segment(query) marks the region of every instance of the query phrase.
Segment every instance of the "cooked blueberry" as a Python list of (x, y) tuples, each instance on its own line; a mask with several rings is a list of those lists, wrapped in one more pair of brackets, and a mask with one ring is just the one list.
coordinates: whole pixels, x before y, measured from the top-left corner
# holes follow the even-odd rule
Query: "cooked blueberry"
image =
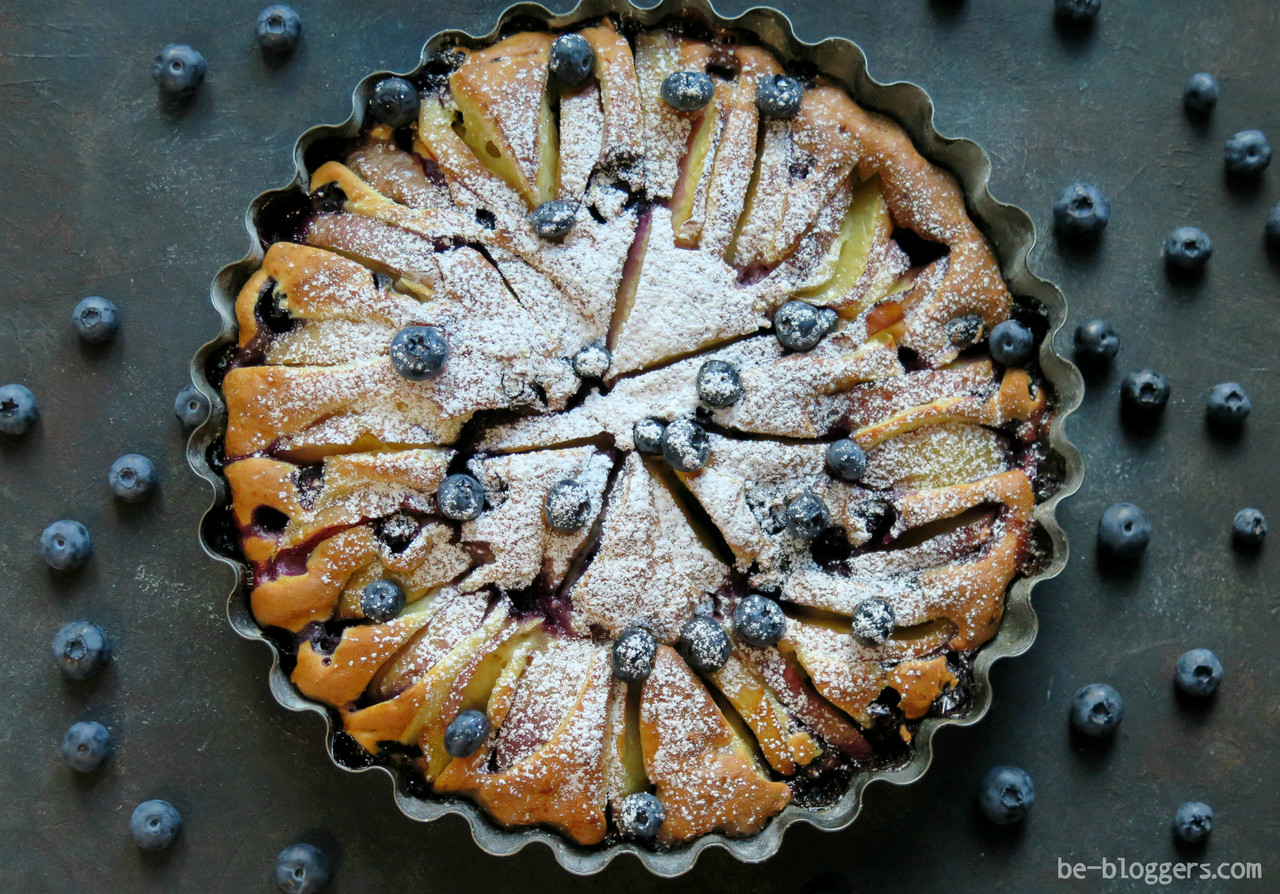
[(52, 643), (52, 649), (55, 661), (64, 674), (73, 679), (86, 679), (102, 671), (110, 662), (112, 654), (111, 643), (103, 630), (92, 622), (76, 621), (64, 625), (55, 636)]
[(1115, 357), (1118, 352), (1119, 344), (1118, 336), (1113, 326), (1105, 319), (1091, 319), (1079, 325), (1075, 331), (1074, 342), (1076, 356), (1083, 361), (1095, 364), (1105, 363)]
[(67, 766), (79, 772), (89, 772), (98, 768), (111, 753), (111, 741), (109, 732), (106, 727), (98, 722), (76, 722), (65, 732), (61, 745), (61, 754)]
[(1218, 689), (1222, 679), (1224, 670), (1220, 661), (1214, 653), (1208, 649), (1198, 648), (1187, 651), (1178, 657), (1175, 666), (1175, 681), (1178, 688), (1188, 695), (1198, 697), (1207, 697), (1213, 695)]
[(1211, 834), (1213, 826), (1213, 810), (1208, 804), (1193, 801), (1184, 803), (1177, 808), (1173, 824), (1173, 831), (1178, 838), (1187, 843), (1194, 843), (1202, 841)]
[(787, 504), (784, 515), (784, 522), (788, 531), (792, 536), (805, 541), (813, 541), (830, 524), (830, 512), (824, 501), (813, 492), (804, 492), (791, 499)]
[(1210, 392), (1206, 406), (1207, 418), (1213, 424), (1224, 427), (1237, 427), (1243, 423), (1251, 411), (1251, 401), (1240, 383), (1229, 382), (1216, 385)]
[(206, 60), (200, 53), (188, 45), (182, 44), (171, 44), (164, 47), (155, 57), (151, 66), (151, 74), (158, 87), (165, 93), (173, 95), (187, 95), (194, 92), (203, 82), (207, 69)]
[(1236, 542), (1243, 546), (1254, 547), (1260, 546), (1264, 540), (1268, 530), (1266, 518), (1262, 512), (1254, 508), (1245, 508), (1237, 512), (1233, 520), (1233, 535)]
[(365, 617), (379, 624), (385, 623), (396, 617), (406, 604), (406, 596), (402, 588), (394, 581), (387, 579), (378, 579), (367, 584), (361, 591), (360, 605), (361, 611)]
[(800, 108), (803, 95), (802, 85), (794, 78), (776, 74), (763, 77), (758, 83), (755, 96), (755, 104), (761, 115), (768, 118), (785, 119), (794, 118)]
[(896, 616), (893, 608), (884, 598), (872, 597), (863, 600), (856, 606), (852, 619), (852, 630), (857, 638), (868, 645), (878, 645), (883, 643), (892, 635), (896, 622)]
[(642, 840), (652, 839), (656, 836), (665, 818), (665, 810), (658, 798), (649, 793), (634, 793), (624, 797), (619, 806), (617, 817), (618, 829), (625, 837)]
[(163, 800), (149, 800), (139, 804), (132, 813), (130, 827), (133, 839), (140, 849), (151, 851), (160, 850), (169, 846), (180, 832), (182, 825), (180, 814), (172, 804)]
[(1276, 203), (1270, 210), (1265, 221), (1264, 228), (1264, 237), (1269, 246), (1280, 248), (1280, 203)]
[(1212, 243), (1207, 233), (1197, 227), (1183, 226), (1174, 230), (1166, 239), (1163, 252), (1166, 264), (1175, 269), (1191, 272), (1202, 270), (1212, 255)]
[(1214, 108), (1219, 100), (1220, 92), (1219, 84), (1211, 74), (1204, 72), (1200, 72), (1192, 75), (1184, 87), (1183, 98), (1184, 105), (1188, 110), (1200, 114), (1206, 114)]
[(577, 205), (571, 201), (559, 199), (552, 199), (541, 203), (530, 213), (528, 219), (533, 230), (540, 237), (548, 240), (561, 238), (570, 232), (573, 227), (577, 212)]
[(1109, 223), (1110, 203), (1097, 187), (1087, 182), (1076, 182), (1066, 188), (1053, 204), (1054, 225), (1061, 234), (1070, 237), (1090, 237), (1098, 235)]
[(652, 672), (656, 655), (657, 643), (649, 631), (640, 627), (631, 627), (626, 630), (615, 640), (612, 652), (612, 667), (615, 678), (628, 683), (643, 681)]
[(1114, 734), (1124, 715), (1123, 700), (1117, 691), (1108, 684), (1094, 683), (1080, 687), (1073, 696), (1070, 709), (1070, 720), (1074, 729), (1083, 734), (1094, 738), (1109, 736)]
[(780, 607), (770, 599), (757, 594), (751, 594), (741, 600), (734, 611), (732, 619), (735, 634), (741, 639), (751, 645), (762, 647), (774, 646), (781, 638), (786, 631), (786, 619)]
[(24, 434), (38, 421), (40, 414), (38, 404), (32, 391), (24, 385), (14, 383), (0, 386), (0, 433), (16, 436)]
[(447, 476), (437, 490), (437, 503), (441, 514), (450, 519), (457, 521), (464, 521), (476, 518), (483, 509), (485, 497), (483, 487), (477, 479), (465, 473), (458, 473)]
[(444, 735), (444, 746), (447, 753), (454, 758), (463, 758), (475, 753), (488, 738), (490, 727), (489, 719), (486, 714), (477, 710), (469, 709), (460, 712), (449, 724)]
[(714, 85), (710, 76), (702, 72), (690, 71), (675, 71), (666, 77), (661, 86), (661, 97), (670, 106), (679, 112), (693, 112), (704, 108), (712, 99), (714, 92)]
[(612, 361), (611, 352), (602, 344), (595, 341), (586, 345), (575, 354), (572, 360), (572, 365), (576, 374), (583, 379), (602, 379), (611, 365)]
[(1101, 6), (1101, 0), (1055, 0), (1054, 4), (1057, 15), (1071, 22), (1082, 23), (1091, 22), (1099, 13)]
[(741, 379), (735, 366), (722, 360), (708, 360), (701, 365), (696, 376), (696, 388), (700, 399), (710, 406), (720, 408), (732, 406), (744, 395)]
[(706, 463), (710, 453), (710, 440), (705, 430), (699, 425), (687, 419), (677, 419), (666, 426), (661, 437), (661, 450), (668, 463), (678, 471), (691, 472), (700, 468)]
[(449, 346), (445, 335), (438, 327), (426, 325), (412, 325), (399, 330), (393, 339), (390, 350), (391, 363), (397, 374), (410, 381), (420, 381), (437, 378), (443, 371), (449, 356)]
[(262, 10), (256, 21), (256, 35), (259, 45), (265, 50), (277, 53), (288, 53), (293, 51), (299, 42), (301, 31), (301, 18), (291, 7), (284, 5), (271, 5)]
[(277, 857), (275, 876), (278, 889), (285, 894), (315, 894), (323, 889), (328, 883), (332, 874), (330, 861), (323, 851), (311, 844), (299, 843), (284, 848)]
[(645, 417), (635, 422), (633, 428), (633, 439), (637, 449), (642, 453), (650, 455), (659, 455), (663, 453), (662, 438), (667, 424), (653, 417)]
[(41, 551), (44, 561), (52, 568), (59, 571), (68, 571), (78, 569), (86, 563), (93, 552), (91, 539), (88, 530), (80, 522), (72, 520), (59, 520), (49, 525), (42, 533), (40, 540)]
[(860, 480), (867, 470), (867, 456), (864, 450), (855, 442), (847, 437), (833, 442), (828, 447), (826, 453), (826, 462), (828, 469), (844, 481), (855, 481)]
[(174, 402), (174, 413), (185, 428), (189, 430), (198, 427), (207, 419), (210, 412), (210, 403), (208, 397), (192, 384), (187, 384), (177, 395)]
[(1140, 370), (1128, 374), (1122, 382), (1120, 392), (1123, 405), (1131, 411), (1143, 414), (1150, 414), (1162, 410), (1167, 403), (1170, 395), (1170, 387), (1163, 376), (1151, 370)]
[(73, 310), (72, 319), (75, 330), (82, 340), (89, 343), (102, 343), (110, 340), (119, 328), (119, 315), (117, 307), (113, 302), (98, 296), (90, 296), (81, 300)]
[(989, 339), (989, 349), (993, 359), (1004, 366), (1017, 367), (1025, 366), (1034, 356), (1035, 340), (1033, 332), (1023, 324), (1015, 320), (1004, 320), (992, 329)]
[(369, 109), (376, 122), (395, 128), (403, 127), (411, 123), (417, 118), (419, 107), (419, 97), (416, 87), (409, 81), (400, 77), (393, 76), (382, 79), (375, 86), (370, 100)]
[(595, 53), (590, 43), (579, 34), (563, 34), (556, 38), (551, 46), (549, 68), (551, 77), (566, 86), (577, 86), (583, 84), (592, 74), (595, 63)]
[(948, 321), (944, 327), (951, 344), (962, 350), (972, 347), (980, 343), (985, 336), (986, 330), (985, 320), (981, 316), (974, 314), (969, 314)]
[(127, 502), (138, 502), (150, 496), (157, 484), (157, 474), (153, 462), (147, 457), (136, 454), (126, 454), (117, 459), (109, 468), (108, 481), (111, 490), (116, 497)]
[(981, 782), (978, 792), (978, 803), (982, 812), (993, 824), (1006, 825), (1019, 821), (1028, 813), (1035, 801), (1035, 789), (1031, 777), (1022, 769), (1010, 766), (996, 766), (989, 771)]
[(1246, 130), (1235, 133), (1226, 143), (1224, 157), (1227, 173), (1237, 176), (1254, 176), (1262, 173), (1271, 162), (1272, 152), (1266, 137), (1260, 130)]
[(1100, 520), (1097, 533), (1098, 545), (1105, 552), (1114, 558), (1131, 559), (1137, 558), (1147, 547), (1151, 534), (1151, 526), (1143, 511), (1136, 505), (1126, 502), (1120, 502), (1112, 505), (1105, 510)]
[(790, 351), (808, 351), (815, 347), (830, 330), (836, 321), (836, 315), (827, 308), (818, 309), (806, 303), (792, 300), (782, 305), (775, 314), (774, 319), (775, 334), (781, 344)]
[(544, 511), (547, 522), (554, 530), (567, 533), (580, 530), (590, 518), (592, 504), (590, 492), (585, 485), (575, 479), (566, 479), (553, 484), (548, 491), (544, 501)]
[(689, 666), (698, 672), (706, 674), (713, 673), (721, 668), (727, 663), (730, 653), (730, 643), (727, 635), (721, 626), (712, 617), (696, 616), (684, 625), (677, 648)]

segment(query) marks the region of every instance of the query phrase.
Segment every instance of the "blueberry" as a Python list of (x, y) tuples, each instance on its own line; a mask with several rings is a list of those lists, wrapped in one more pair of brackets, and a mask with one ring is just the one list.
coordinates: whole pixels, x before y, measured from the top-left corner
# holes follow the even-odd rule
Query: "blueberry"
[(76, 621), (64, 625), (53, 638), (52, 647), (55, 662), (65, 675), (73, 679), (86, 679), (102, 671), (110, 662), (112, 655), (111, 643), (103, 630), (92, 622)]
[(598, 380), (602, 379), (610, 367), (612, 362), (611, 352), (602, 344), (597, 342), (592, 342), (579, 350), (572, 359), (572, 365), (576, 374), (582, 379), (591, 379)]
[(1193, 801), (1184, 803), (1177, 808), (1173, 824), (1174, 834), (1181, 840), (1188, 843), (1194, 843), (1202, 841), (1211, 834), (1213, 826), (1213, 810), (1208, 804)]
[(676, 470), (684, 472), (692, 472), (700, 468), (707, 462), (710, 452), (710, 440), (705, 430), (699, 425), (687, 419), (677, 419), (666, 426), (661, 437), (661, 450), (668, 463)]
[(649, 631), (640, 627), (631, 627), (626, 630), (616, 639), (612, 651), (612, 669), (616, 679), (629, 683), (643, 681), (652, 672), (656, 655), (657, 643)]
[(38, 421), (40, 413), (37, 401), (32, 391), (24, 385), (14, 383), (0, 386), (0, 433), (15, 436), (25, 434)]
[(840, 478), (846, 481), (856, 481), (862, 478), (866, 471), (868, 462), (866, 452), (855, 442), (847, 437), (833, 442), (828, 447), (826, 453), (826, 462), (828, 469)]
[(768, 118), (785, 119), (794, 118), (801, 106), (803, 91), (801, 84), (794, 78), (784, 75), (775, 75), (764, 76), (758, 83), (755, 96), (755, 104), (761, 115)]
[(469, 709), (460, 712), (449, 724), (444, 735), (444, 748), (451, 757), (460, 758), (469, 756), (477, 751), (489, 737), (490, 723), (486, 714), (477, 710)]
[(579, 34), (562, 34), (554, 40), (550, 49), (549, 72), (553, 79), (567, 86), (578, 86), (584, 83), (592, 74), (595, 64), (595, 53), (590, 43)]
[(1118, 336), (1113, 326), (1105, 319), (1091, 319), (1079, 325), (1075, 331), (1074, 342), (1076, 356), (1081, 360), (1093, 364), (1101, 364), (1111, 360), (1118, 353), (1119, 343)]
[(1122, 382), (1120, 392), (1123, 405), (1131, 411), (1142, 414), (1151, 414), (1161, 411), (1167, 404), (1170, 394), (1170, 387), (1163, 376), (1149, 369), (1129, 373)]
[(1212, 243), (1207, 233), (1196, 227), (1184, 226), (1176, 229), (1166, 238), (1163, 251), (1165, 261), (1167, 265), (1178, 270), (1193, 272), (1202, 270), (1212, 255)]
[(813, 541), (830, 524), (830, 512), (824, 501), (813, 492), (804, 492), (791, 499), (787, 504), (784, 515), (784, 523), (791, 536), (804, 541)]
[(993, 824), (1006, 825), (1019, 821), (1029, 812), (1035, 801), (1035, 789), (1031, 777), (1022, 769), (1010, 766), (996, 766), (989, 771), (981, 782), (978, 792), (978, 803), (982, 812)]
[(775, 335), (784, 348), (794, 351), (808, 351), (815, 347), (830, 330), (837, 320), (836, 314), (828, 308), (816, 308), (806, 303), (798, 301), (788, 301), (779, 308), (774, 317)]
[(1001, 365), (1012, 367), (1021, 367), (1026, 365), (1034, 356), (1035, 340), (1033, 332), (1020, 322), (1011, 319), (999, 323), (992, 329), (989, 339), (989, 347), (992, 358)]
[(477, 479), (465, 473), (459, 473), (447, 476), (437, 490), (437, 503), (441, 514), (447, 518), (457, 521), (466, 521), (478, 517), (484, 506), (485, 497), (483, 487)]
[(72, 520), (59, 520), (49, 525), (42, 533), (40, 540), (42, 557), (48, 566), (59, 571), (70, 571), (80, 568), (88, 561), (93, 551), (91, 539), (88, 530), (80, 522)]
[(742, 382), (736, 367), (722, 360), (708, 360), (701, 365), (696, 376), (696, 388), (700, 399), (710, 406), (720, 408), (731, 406), (741, 399), (743, 392)]
[(1226, 143), (1224, 157), (1227, 173), (1236, 176), (1256, 176), (1264, 171), (1271, 161), (1272, 152), (1266, 137), (1260, 130), (1245, 130), (1234, 134)]
[(625, 837), (642, 840), (652, 839), (656, 836), (665, 818), (665, 810), (658, 798), (649, 793), (632, 793), (621, 800), (616, 817), (619, 830)]
[(633, 428), (633, 439), (637, 449), (642, 453), (650, 455), (659, 455), (663, 453), (662, 438), (667, 424), (653, 417), (645, 417), (635, 422)]
[(703, 616), (695, 616), (684, 625), (677, 647), (687, 663), (697, 672), (707, 674), (714, 673), (726, 664), (730, 655), (730, 643), (727, 635), (721, 626), (711, 618)]
[(1054, 0), (1055, 11), (1058, 16), (1068, 21), (1078, 23), (1089, 23), (1097, 16), (1101, 7), (1101, 0)]
[(1150, 541), (1151, 529), (1149, 521), (1141, 509), (1132, 503), (1120, 502), (1107, 508), (1099, 521), (1097, 536), (1099, 548), (1112, 557), (1123, 559), (1135, 559), (1144, 551)]
[(1087, 182), (1076, 182), (1067, 187), (1059, 196), (1053, 205), (1054, 224), (1058, 232), (1066, 236), (1076, 238), (1097, 236), (1109, 223), (1110, 203), (1097, 187)]
[(110, 340), (119, 328), (119, 316), (117, 306), (112, 302), (98, 296), (90, 296), (81, 300), (73, 310), (72, 321), (78, 336), (84, 341), (90, 343), (102, 343)]
[(177, 96), (190, 95), (202, 84), (207, 71), (206, 59), (197, 51), (185, 44), (171, 44), (164, 47), (155, 57), (151, 66), (152, 78), (164, 93)]
[(172, 804), (163, 800), (149, 800), (139, 804), (131, 815), (130, 828), (134, 841), (140, 849), (150, 851), (160, 850), (169, 846), (180, 832), (182, 825), (180, 814)]
[(881, 645), (892, 635), (896, 622), (896, 616), (893, 608), (885, 599), (877, 597), (866, 598), (858, 604), (852, 617), (852, 629), (856, 637), (866, 645)]
[(1214, 653), (1208, 649), (1198, 648), (1183, 653), (1177, 660), (1175, 666), (1175, 682), (1179, 689), (1188, 695), (1198, 697), (1207, 697), (1213, 695), (1218, 689), (1222, 679), (1224, 670), (1220, 661)]
[(1264, 238), (1268, 245), (1274, 248), (1280, 248), (1280, 203), (1276, 203), (1270, 210), (1265, 221), (1264, 228)]
[(61, 744), (61, 754), (67, 766), (79, 772), (89, 772), (95, 770), (111, 755), (111, 741), (109, 732), (105, 726), (96, 722), (77, 722), (67, 729)]
[(256, 21), (256, 35), (259, 45), (265, 50), (276, 53), (290, 53), (297, 47), (301, 33), (301, 18), (291, 7), (284, 5), (272, 5), (262, 10)]
[(762, 647), (774, 646), (782, 637), (786, 629), (786, 619), (780, 607), (770, 599), (757, 594), (751, 594), (741, 600), (734, 611), (732, 619), (735, 634), (741, 639), (751, 645)]
[(1216, 385), (1210, 392), (1206, 406), (1207, 418), (1212, 424), (1224, 427), (1238, 427), (1244, 422), (1251, 410), (1251, 402), (1247, 394), (1239, 383), (1229, 382)]
[(417, 117), (419, 108), (419, 98), (417, 88), (409, 81), (400, 77), (392, 76), (383, 79), (377, 83), (373, 90), (369, 105), (370, 112), (376, 122), (396, 128), (411, 124)]
[(311, 844), (299, 843), (284, 848), (277, 857), (275, 876), (278, 889), (285, 894), (313, 894), (322, 890), (328, 883), (332, 874), (331, 864), (324, 852)]
[(674, 109), (681, 112), (693, 112), (704, 108), (711, 100), (714, 94), (714, 85), (711, 77), (702, 72), (692, 71), (676, 71), (668, 75), (662, 83), (660, 92), (663, 100)]
[(387, 579), (377, 579), (368, 584), (361, 590), (360, 609), (365, 617), (378, 624), (386, 623), (396, 617), (406, 604), (406, 596), (402, 588), (394, 581)]
[(399, 330), (393, 339), (390, 350), (391, 363), (397, 374), (411, 382), (439, 378), (450, 355), (449, 345), (444, 333), (438, 327), (426, 325), (412, 325)]
[(585, 485), (575, 479), (566, 479), (553, 484), (548, 491), (544, 501), (544, 511), (547, 523), (556, 531), (568, 533), (580, 530), (590, 518), (592, 504), (590, 492)]
[(208, 397), (191, 383), (182, 388), (175, 398), (174, 405), (174, 413), (185, 428), (191, 430), (202, 424), (208, 417), (211, 409)]
[(1070, 722), (1074, 729), (1085, 735), (1096, 738), (1110, 736), (1114, 734), (1124, 715), (1123, 700), (1117, 691), (1108, 684), (1094, 683), (1080, 687), (1073, 696), (1070, 709)]
[(569, 233), (573, 227), (577, 212), (577, 205), (569, 200), (554, 199), (540, 203), (528, 216), (529, 223), (537, 236), (549, 240), (561, 238)]
[(1188, 111), (1200, 114), (1207, 114), (1215, 107), (1219, 99), (1220, 91), (1219, 84), (1210, 73), (1200, 72), (1192, 75), (1184, 87), (1183, 96), (1184, 105)]
[(127, 502), (137, 502), (145, 499), (151, 495), (157, 484), (157, 474), (153, 462), (147, 457), (136, 454), (126, 454), (117, 459), (109, 468), (108, 481), (111, 490), (116, 497)]
[(1254, 508), (1245, 508), (1237, 512), (1233, 520), (1233, 535), (1235, 540), (1239, 545), (1249, 547), (1259, 547), (1264, 540), (1268, 530), (1267, 522), (1263, 513)]
[(970, 348), (980, 343), (986, 335), (986, 322), (979, 314), (968, 314), (948, 321), (945, 325), (945, 330), (951, 344), (961, 350)]

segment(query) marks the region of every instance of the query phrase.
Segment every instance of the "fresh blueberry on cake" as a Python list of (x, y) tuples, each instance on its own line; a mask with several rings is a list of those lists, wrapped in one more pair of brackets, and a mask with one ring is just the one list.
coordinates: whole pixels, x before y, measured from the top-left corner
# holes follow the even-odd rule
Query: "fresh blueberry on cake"
[(1100, 738), (1114, 735), (1124, 715), (1123, 701), (1119, 693), (1109, 684), (1094, 683), (1080, 687), (1073, 695), (1069, 714), (1072, 727), (1078, 732), (1089, 737)]
[(1224, 671), (1223, 665), (1214, 653), (1208, 649), (1198, 648), (1187, 651), (1178, 657), (1175, 666), (1175, 682), (1179, 689), (1187, 695), (1199, 698), (1206, 698), (1213, 695), (1220, 686)]
[(73, 310), (72, 321), (78, 336), (87, 343), (101, 343), (111, 340), (120, 325), (118, 309), (114, 303), (98, 296), (90, 296), (81, 300)]
[(87, 773), (96, 769), (111, 755), (111, 740), (109, 732), (106, 727), (96, 721), (83, 721), (72, 724), (65, 733), (61, 745), (61, 753), (65, 763), (78, 772)]
[(605, 20), (562, 32), (516, 31), (488, 44), (447, 45), (408, 78), (380, 81), (359, 136), (312, 159), (307, 189), (283, 220), (259, 210), (265, 254), (236, 296), (237, 344), (218, 386), (226, 406), (225, 471), (255, 619), (285, 651), (293, 686), (331, 711), (344, 736), (376, 760), (416, 779), (424, 797), (470, 800), (502, 827), (548, 826), (579, 846), (679, 847), (706, 835), (753, 836), (784, 810), (822, 810), (842, 799), (857, 773), (902, 762), (922, 721), (964, 706), (976, 652), (998, 632), (1009, 586), (1043, 567), (1032, 512), (1059, 484), (1047, 438), (1057, 395), (1030, 358), (1038, 305), (1015, 306), (990, 243), (970, 218), (955, 178), (927, 161), (896, 122), (860, 107), (840, 85), (819, 73), (800, 81), (755, 41)]
[(141, 802), (134, 810), (130, 819), (130, 830), (135, 843), (141, 849), (147, 851), (163, 850), (171, 845), (181, 830), (182, 826), (181, 816), (175, 807), (167, 801), (157, 799)]
[(38, 403), (32, 391), (24, 385), (13, 383), (0, 386), (0, 433), (12, 436), (22, 435), (31, 429), (39, 419), (40, 413)]
[(1204, 72), (1199, 72), (1192, 75), (1184, 87), (1183, 96), (1184, 105), (1189, 112), (1205, 115), (1212, 111), (1220, 98), (1220, 87), (1214, 75)]
[(1176, 810), (1173, 825), (1173, 831), (1177, 838), (1187, 843), (1199, 843), (1208, 837), (1213, 829), (1213, 809), (1204, 802), (1192, 801), (1181, 804)]
[(989, 821), (998, 825), (1007, 825), (1022, 820), (1035, 803), (1035, 790), (1031, 777), (1022, 769), (1009, 766), (998, 766), (991, 769), (981, 782), (978, 793), (978, 806)]
[(187, 96), (195, 92), (203, 82), (207, 71), (207, 63), (202, 54), (186, 44), (171, 44), (164, 47), (154, 58), (151, 67), (152, 78), (163, 93), (178, 97)]
[(1266, 536), (1268, 529), (1266, 517), (1261, 511), (1255, 508), (1245, 508), (1238, 511), (1233, 519), (1233, 536), (1236, 543), (1244, 547), (1255, 548), (1261, 546)]

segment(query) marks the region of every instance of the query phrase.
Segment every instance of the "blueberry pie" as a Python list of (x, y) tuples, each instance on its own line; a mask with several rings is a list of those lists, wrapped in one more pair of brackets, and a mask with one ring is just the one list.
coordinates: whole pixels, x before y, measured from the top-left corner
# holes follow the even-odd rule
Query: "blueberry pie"
[(332, 707), (347, 746), (401, 769), (425, 797), (468, 798), (504, 827), (549, 826), (581, 846), (627, 839), (662, 849), (714, 833), (751, 836), (785, 808), (820, 810), (842, 797), (855, 772), (905, 761), (920, 719), (964, 707), (974, 652), (997, 633), (1009, 584), (1039, 567), (1032, 511), (1054, 486), (1044, 443), (1055, 400), (1035, 360), (1045, 327), (1015, 308), (995, 258), (952, 176), (926, 161), (897, 123), (859, 107), (839, 84), (786, 66), (745, 35), (602, 22), (564, 34), (523, 31), (476, 49), (452, 44), (380, 94), (397, 96), (396, 114), (366, 112), (359, 136), (309, 158), (310, 189), (259, 208), (265, 256), (237, 296), (238, 342), (211, 375), (226, 404), (225, 467), (254, 616), (287, 654), (286, 669), (302, 694)]

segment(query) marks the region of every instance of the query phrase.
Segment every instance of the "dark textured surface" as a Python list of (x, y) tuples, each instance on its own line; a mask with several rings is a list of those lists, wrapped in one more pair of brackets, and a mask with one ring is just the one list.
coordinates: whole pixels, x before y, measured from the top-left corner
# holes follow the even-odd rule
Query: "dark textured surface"
[[(346, 117), (351, 86), (368, 70), (412, 68), (424, 38), (444, 27), (486, 31), (505, 3), (297, 2), (305, 29), (299, 52), (285, 65), (265, 63), (252, 40), (258, 4), (58, 3), (12, 0), (0, 6), (0, 162), (7, 189), (0, 213), (0, 380), (27, 383), (40, 397), (45, 419), (25, 440), (0, 442), (0, 596), (11, 623), (0, 667), (0, 866), (6, 891), (270, 891), (275, 853), (298, 837), (319, 843), (339, 859), (333, 892), (482, 890), (792, 892), (822, 872), (853, 881), (854, 890), (1147, 890), (1142, 882), (1056, 881), (1058, 859), (1261, 861), (1264, 880), (1174, 882), (1180, 891), (1276, 890), (1280, 775), (1272, 731), (1280, 720), (1274, 542), (1251, 558), (1232, 552), (1228, 533), (1236, 509), (1254, 504), (1280, 523), (1280, 483), (1276, 475), (1280, 265), (1263, 251), (1262, 218), (1280, 195), (1279, 170), (1246, 189), (1223, 181), (1221, 145), (1234, 130), (1257, 127), (1280, 139), (1280, 8), (1268, 1), (1108, 3), (1092, 32), (1065, 32), (1053, 23), (1050, 0), (781, 3), (804, 40), (839, 34), (861, 43), (879, 80), (913, 79), (933, 94), (941, 132), (976, 139), (993, 155), (993, 195), (1026, 207), (1044, 232), (1053, 195), (1077, 177), (1096, 182), (1112, 200), (1112, 223), (1096, 251), (1068, 250), (1048, 235), (1031, 262), (1069, 295), (1072, 326), (1093, 314), (1110, 316), (1123, 342), (1113, 373), (1090, 379), (1089, 395), (1068, 429), (1089, 463), (1084, 488), (1059, 511), (1076, 552), (1064, 575), (1034, 593), (1043, 628), (1033, 651), (994, 669), (995, 707), (982, 724), (938, 735), (934, 768), (911, 788), (872, 787), (862, 816), (843, 834), (792, 829), (776, 859), (748, 868), (713, 850), (682, 880), (658, 882), (624, 859), (593, 880), (568, 877), (540, 847), (503, 860), (480, 853), (458, 818), (418, 826), (397, 813), (385, 782), (338, 772), (324, 754), (320, 719), (281, 710), (265, 687), (266, 649), (239, 641), (223, 620), (227, 570), (204, 558), (195, 535), (208, 490), (185, 468), (182, 433), (169, 408), (193, 351), (217, 331), (207, 284), (219, 267), (244, 255), (243, 209), (256, 193), (290, 178), (292, 140), (309, 125)], [(1141, 568), (1125, 574), (1097, 566), (1092, 532), (1103, 507), (1120, 498), (1144, 506), (1155, 532)], [(992, 763), (1021, 764), (1036, 778), (1039, 799), (1025, 827), (995, 830), (977, 819), (972, 790)], [(95, 619), (115, 638), (116, 664), (94, 681), (62, 681), (48, 647), (62, 622)], [(188, 40), (210, 60), (206, 89), (183, 111), (158, 103), (146, 67), (161, 44)], [(1126, 719), (1110, 748), (1069, 737), (1066, 706), (1077, 685), (1107, 680), (1126, 696)], [(1167, 375), (1174, 393), (1161, 424), (1145, 432), (1120, 425), (1116, 391), (1122, 372), (1147, 365)], [(92, 532), (98, 553), (77, 576), (53, 576), (39, 560), (38, 532), (59, 517), (79, 518)], [(100, 774), (79, 778), (62, 765), (56, 746), (67, 725), (94, 718), (112, 727), (117, 752)], [(1216, 253), (1201, 283), (1170, 283), (1158, 258), (1162, 237), (1185, 222), (1208, 230)], [(1216, 649), (1227, 669), (1222, 691), (1209, 707), (1182, 703), (1171, 686), (1175, 656), (1194, 645)], [(171, 852), (142, 856), (128, 838), (128, 817), (138, 800), (165, 797), (184, 813), (185, 829)], [(105, 483), (108, 465), (125, 451), (151, 455), (161, 470), (160, 494), (137, 507), (115, 503)], [(1255, 409), (1239, 438), (1213, 437), (1203, 425), (1203, 399), (1217, 381), (1241, 380)], [(87, 350), (73, 336), (69, 312), (84, 294), (102, 294), (120, 305), (123, 327), (113, 344)], [(1179, 851), (1168, 830), (1175, 807), (1190, 798), (1214, 805), (1217, 829), (1205, 851)], [(1203, 68), (1219, 76), (1223, 99), (1207, 124), (1188, 120), (1179, 104), (1185, 78)]]

